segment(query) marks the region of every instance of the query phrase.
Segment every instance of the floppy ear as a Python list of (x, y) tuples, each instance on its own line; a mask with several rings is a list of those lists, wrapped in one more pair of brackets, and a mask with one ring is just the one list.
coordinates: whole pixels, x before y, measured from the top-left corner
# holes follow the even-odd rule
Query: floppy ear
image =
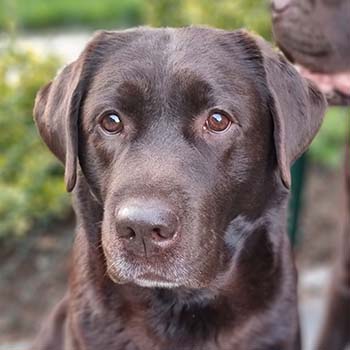
[(65, 67), (57, 77), (38, 92), (35, 102), (34, 110), (33, 114), (40, 134), (43, 139), (49, 148), (65, 166), (65, 180), (67, 191), (72, 191), (75, 185), (77, 177), (78, 151), (78, 126), (80, 107), (83, 97), (95, 70), (104, 59), (105, 55), (111, 54), (137, 37), (140, 30), (119, 31), (97, 31), (76, 61)]
[(37, 127), (42, 138), (49, 148), (65, 166), (65, 180), (67, 191), (72, 191), (76, 183), (78, 147), (78, 118), (81, 98), (82, 96), (82, 84), (80, 83), (81, 67), (81, 60), (77, 61), (65, 67), (59, 75), (51, 82), (42, 88), (37, 94), (33, 113)]
[(308, 147), (321, 126), (327, 104), (323, 94), (309, 81), (301, 77), (292, 65), (280, 54), (276, 52), (265, 42), (261, 39), (256, 39), (261, 51), (266, 78), (266, 81), (269, 92), (269, 107), (272, 115), (274, 127), (274, 141), (278, 166), (281, 178), (285, 187), (289, 189), (291, 185), (291, 179), (290, 168), (292, 164)]

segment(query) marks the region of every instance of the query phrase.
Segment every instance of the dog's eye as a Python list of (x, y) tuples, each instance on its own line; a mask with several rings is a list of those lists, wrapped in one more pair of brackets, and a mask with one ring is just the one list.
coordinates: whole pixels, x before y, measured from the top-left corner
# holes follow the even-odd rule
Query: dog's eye
[(104, 115), (100, 121), (100, 125), (103, 130), (110, 134), (115, 134), (120, 133), (123, 129), (123, 123), (118, 115), (113, 113), (108, 114)]
[(215, 112), (210, 115), (207, 119), (204, 126), (204, 129), (210, 131), (210, 132), (219, 133), (226, 131), (231, 126), (232, 122), (230, 118), (223, 113), (221, 112)]

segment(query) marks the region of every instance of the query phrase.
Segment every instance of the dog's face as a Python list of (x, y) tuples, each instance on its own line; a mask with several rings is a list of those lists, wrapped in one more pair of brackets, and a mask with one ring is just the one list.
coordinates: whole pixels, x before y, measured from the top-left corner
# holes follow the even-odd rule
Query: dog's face
[(295, 61), (312, 70), (317, 72), (330, 73), (349, 71), (349, 63), (345, 57), (350, 57), (350, 2), (347, 0), (272, 0), (273, 26), (275, 37), (279, 45), (291, 61)]
[[(109, 275), (117, 283), (131, 282), (148, 287), (179, 287), (199, 288), (206, 287), (229, 269), (236, 252), (244, 240), (248, 225), (261, 217), (276, 200), (271, 194), (283, 193), (290, 184), (289, 165), (307, 147), (320, 125), (325, 104), (321, 95), (298, 76), (292, 67), (262, 42), (241, 31), (230, 32), (201, 28), (180, 29), (141, 29), (122, 32), (104, 32), (95, 36), (77, 61), (65, 68), (55, 81), (41, 90), (36, 100), (35, 115), (41, 135), (51, 149), (66, 166), (67, 189), (72, 190), (76, 181), (76, 168), (80, 167), (79, 177), (86, 181), (93, 195), (104, 209), (101, 238)], [(298, 122), (303, 123), (302, 131)]]

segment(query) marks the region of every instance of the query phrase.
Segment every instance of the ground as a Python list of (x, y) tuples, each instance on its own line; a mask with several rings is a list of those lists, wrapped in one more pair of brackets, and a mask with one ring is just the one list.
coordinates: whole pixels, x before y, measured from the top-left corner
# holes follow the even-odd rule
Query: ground
[[(53, 229), (46, 229), (30, 235), (16, 244), (9, 246), (3, 243), (0, 253), (0, 350), (26, 350), (43, 317), (63, 294), (66, 287), (70, 248), (73, 240), (74, 224), (74, 218), (64, 223), (56, 223)], [(297, 263), (300, 271), (300, 280), (301, 310), (305, 339), (306, 348), (309, 349), (317, 333), (325, 299), (327, 282), (331, 269), (331, 263), (340, 228), (340, 218), (342, 214), (341, 202), (342, 194), (342, 179), (340, 170), (327, 170), (311, 166), (308, 173), (301, 224), (302, 237), (296, 250)]]

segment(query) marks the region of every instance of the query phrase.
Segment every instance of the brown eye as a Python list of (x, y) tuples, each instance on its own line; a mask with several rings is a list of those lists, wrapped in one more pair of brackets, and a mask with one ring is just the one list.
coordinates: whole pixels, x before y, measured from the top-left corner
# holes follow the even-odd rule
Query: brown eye
[(204, 126), (206, 130), (210, 131), (211, 132), (218, 133), (226, 131), (231, 125), (232, 123), (231, 119), (224, 114), (219, 112), (215, 112), (210, 115), (207, 119)]
[(116, 114), (111, 113), (104, 116), (103, 117), (100, 121), (100, 125), (103, 130), (110, 134), (115, 134), (120, 133), (123, 129), (123, 124), (119, 116)]

